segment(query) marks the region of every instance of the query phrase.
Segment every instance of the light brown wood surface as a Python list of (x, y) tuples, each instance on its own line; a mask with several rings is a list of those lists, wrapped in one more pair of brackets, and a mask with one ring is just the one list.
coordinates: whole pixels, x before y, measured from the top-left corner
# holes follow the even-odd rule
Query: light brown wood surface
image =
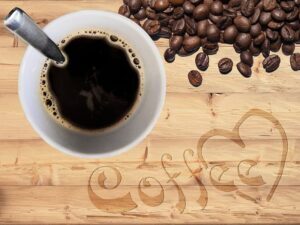
[[(156, 127), (144, 141), (126, 153), (114, 158), (87, 160), (66, 156), (47, 145), (33, 130), (24, 117), (18, 97), (18, 70), (25, 48), (24, 44), (5, 30), (1, 22), (0, 29), (0, 224), (159, 224), (211, 224), (230, 223), (300, 224), (300, 73), (292, 71), (289, 66), (289, 58), (282, 56), (281, 68), (272, 74), (266, 74), (261, 65), (262, 57), (255, 58), (254, 73), (250, 79), (243, 78), (234, 67), (232, 74), (225, 76), (220, 75), (216, 66), (219, 59), (225, 56), (231, 56), (236, 64), (239, 58), (230, 46), (223, 45), (217, 55), (210, 58), (210, 68), (203, 74), (204, 82), (200, 88), (194, 88), (188, 83), (187, 74), (189, 70), (195, 68), (193, 56), (185, 58), (177, 58), (174, 64), (165, 64), (167, 75), (167, 95), (165, 105)], [(41, 0), (26, 0), (22, 1), (0, 0), (0, 17), (3, 18), (14, 6), (19, 6), (29, 13), (41, 26), (66, 13), (83, 9), (98, 9), (116, 11), (122, 0)], [(156, 43), (162, 54), (167, 45), (167, 40), (161, 40)], [(300, 52), (299, 45), (296, 51)]]

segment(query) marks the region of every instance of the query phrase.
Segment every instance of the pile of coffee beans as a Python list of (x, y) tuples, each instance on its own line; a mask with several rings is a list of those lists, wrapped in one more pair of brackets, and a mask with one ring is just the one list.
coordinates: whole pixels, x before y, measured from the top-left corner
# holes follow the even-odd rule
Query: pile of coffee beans
[[(295, 45), (300, 43), (300, 0), (189, 0), (123, 0), (124, 4), (119, 9), (119, 13), (133, 20), (139, 25), (155, 40), (161, 38), (165, 38), (169, 39), (169, 47), (165, 52), (164, 57), (166, 61), (170, 63), (175, 60), (176, 55), (182, 56), (188, 56), (197, 52), (202, 46), (202, 51), (196, 55), (195, 64), (199, 70), (204, 71), (209, 67), (209, 55), (213, 55), (217, 53), (219, 49), (219, 43), (224, 43), (231, 44), (236, 52), (240, 54), (240, 61), (236, 65), (239, 72), (245, 77), (249, 77), (252, 75), (253, 57), (262, 54), (265, 58), (263, 62), (264, 69), (269, 73), (275, 71), (280, 65), (281, 60), (279, 56), (270, 52), (277, 52), (281, 49), (284, 55), (290, 56), (290, 64), (292, 69), (296, 71), (300, 69), (300, 53), (294, 53), (295, 49)], [(233, 64), (232, 60), (228, 58), (224, 58), (219, 61), (218, 65), (220, 73), (227, 74), (232, 70)], [(196, 70), (191, 70), (188, 75), (188, 79), (193, 86), (200, 86), (202, 82), (202, 77), (200, 72)]]

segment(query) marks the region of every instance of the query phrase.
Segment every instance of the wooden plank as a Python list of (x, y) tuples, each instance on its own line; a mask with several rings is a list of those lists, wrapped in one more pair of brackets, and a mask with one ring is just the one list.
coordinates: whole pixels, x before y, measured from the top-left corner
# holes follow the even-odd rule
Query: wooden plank
[[(86, 186), (32, 187), (25, 187), (7, 186), (1, 188), (1, 212), (0, 223), (4, 224), (11, 223), (23, 223), (38, 224), (46, 222), (50, 224), (62, 223), (97, 224), (102, 223), (118, 224), (122, 223), (127, 224), (140, 224), (140, 222), (151, 224), (162, 223), (173, 223), (178, 224), (189, 223), (206, 224), (233, 223), (244, 223), (249, 221), (261, 223), (283, 223), (287, 224), (300, 222), (299, 219), (300, 207), (295, 205), (300, 201), (300, 186), (279, 186), (272, 200), (268, 202), (265, 201), (263, 194), (268, 191), (269, 187), (265, 187), (260, 189), (250, 189), (242, 190), (257, 199), (257, 202), (252, 202), (244, 199), (238, 196), (234, 193), (226, 193), (219, 191), (212, 187), (207, 187), (208, 197), (208, 203), (204, 211), (197, 201), (200, 195), (198, 187), (184, 187), (185, 198), (181, 203), (185, 202), (185, 209), (182, 215), (176, 205), (178, 202), (178, 194), (174, 185), (169, 186), (164, 186), (164, 200), (162, 204), (155, 207), (148, 206), (141, 199), (138, 194), (137, 187), (129, 187), (123, 186), (122, 190), (118, 189), (112, 190), (105, 190), (105, 195), (98, 187), (91, 187), (97, 192), (97, 196), (103, 195), (107, 199), (115, 199), (129, 192), (137, 207), (132, 210), (127, 212), (115, 213), (110, 213), (97, 209), (90, 200)], [(153, 186), (143, 191), (148, 195), (156, 196), (161, 190), (159, 187)], [(118, 208), (116, 201), (112, 201), (106, 210), (112, 210)], [(119, 200), (118, 204), (121, 205), (123, 201)], [(223, 209), (226, 204), (226, 210)]]

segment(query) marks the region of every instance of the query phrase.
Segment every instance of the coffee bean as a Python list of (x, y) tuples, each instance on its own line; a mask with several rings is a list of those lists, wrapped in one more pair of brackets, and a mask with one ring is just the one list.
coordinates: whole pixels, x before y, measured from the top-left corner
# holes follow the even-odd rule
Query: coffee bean
[(268, 27), (271, 29), (275, 30), (279, 30), (284, 24), (284, 22), (279, 22), (271, 21), (268, 23)]
[(158, 19), (162, 27), (163, 26), (168, 27), (170, 19), (171, 19), (171, 17), (164, 13), (159, 13), (158, 15)]
[(195, 70), (191, 70), (188, 74), (188, 77), (190, 84), (194, 86), (195, 87), (199, 87), (202, 83), (202, 75), (200, 74), (201, 73)]
[(251, 18), (250, 19), (251, 24), (256, 24), (259, 20), (261, 12), (261, 9), (259, 8), (255, 8), (255, 10)]
[(242, 52), (241, 48), (236, 44), (238, 43), (234, 43), (233, 46), (234, 49), (236, 53), (240, 54)]
[(227, 58), (225, 58), (221, 59), (218, 63), (218, 67), (221, 74), (229, 74), (227, 73), (231, 72), (233, 65), (233, 63), (231, 59)]
[(251, 42), (252, 38), (251, 40), (251, 35), (247, 33), (239, 33), (236, 39), (236, 43), (238, 47), (242, 50), (245, 50), (250, 46)]
[(293, 43), (283, 43), (282, 48), (282, 50), (283, 54), (288, 56), (293, 54), (295, 49), (295, 44)]
[(225, 29), (233, 24), (233, 21), (231, 17), (225, 16), (221, 16), (219, 20), (218, 20), (216, 24), (218, 28), (222, 29), (220, 30), (225, 30)]
[(263, 9), (266, 11), (271, 11), (276, 8), (277, 4), (276, 0), (263, 0)]
[(223, 5), (221, 1), (217, 0), (215, 1), (213, 1), (210, 7), (210, 12), (215, 15), (221, 15), (223, 12)]
[(169, 0), (169, 1), (172, 5), (179, 6), (184, 5), (182, 4), (186, 1), (184, 0)]
[(272, 18), (277, 21), (280, 22), (284, 21), (286, 19), (286, 15), (285, 11), (279, 8), (275, 9), (271, 12), (271, 14)]
[(178, 51), (181, 47), (183, 42), (183, 37), (181, 36), (174, 36), (169, 40), (169, 44), (170, 48), (174, 50), (174, 51)]
[(263, 26), (266, 26), (272, 19), (271, 13), (269, 12), (261, 12), (259, 19), (259, 23)]
[(286, 12), (289, 12), (293, 10), (295, 6), (295, 2), (293, 0), (291, 1), (280, 1), (280, 5), (282, 9)]
[(272, 41), (276, 41), (278, 39), (279, 35), (279, 33), (278, 32), (268, 28), (266, 31), (266, 35), (268, 39), (272, 42)]
[(162, 38), (170, 39), (172, 35), (171, 29), (168, 27), (161, 27), (160, 32), (158, 34), (159, 37)]
[(185, 16), (186, 30), (186, 32), (190, 35), (196, 35), (197, 31), (197, 24), (194, 19), (187, 16)]
[(194, 52), (198, 50), (200, 48), (201, 44), (201, 39), (197, 36), (188, 36), (190, 37), (185, 37), (183, 41), (183, 49), (184, 47), (185, 51), (190, 52)]
[(208, 19), (209, 17), (209, 19), (212, 23), (216, 24), (220, 21), (222, 16), (215, 15), (213, 14), (209, 14)]
[(176, 7), (173, 12), (173, 18), (177, 20), (178, 19), (182, 18), (184, 14), (184, 9), (181, 7)]
[(189, 0), (192, 4), (197, 5), (203, 2), (203, 0)]
[(197, 27), (197, 35), (201, 38), (202, 38), (206, 37), (207, 33), (207, 29), (209, 24), (208, 20), (202, 20), (198, 22)]
[(203, 71), (207, 70), (207, 69), (209, 65), (209, 56), (207, 54), (200, 52), (202, 53), (198, 53), (195, 59), (195, 63), (198, 69)]
[(261, 52), (260, 48), (254, 45), (253, 42), (252, 42), (249, 47), (249, 51), (251, 52), (253, 56), (258, 56)]
[(255, 23), (257, 24), (252, 25), (250, 29), (250, 33), (253, 38), (259, 36), (257, 35), (261, 34), (262, 28), (260, 24), (259, 23)]
[(173, 26), (172, 27), (172, 31), (174, 35), (183, 35), (185, 33), (186, 29), (186, 26), (185, 21), (182, 17), (182, 19), (180, 19), (174, 22)]
[(254, 39), (253, 40), (254, 45), (259, 46), (265, 41), (266, 37), (265, 38), (265, 34), (266, 33), (262, 32)]
[(277, 55), (272, 55), (268, 56), (268, 57), (264, 59), (262, 64), (264, 69), (269, 73), (273, 72), (278, 69), (279, 66), (281, 61), (279, 56)]
[(174, 7), (171, 5), (169, 5), (169, 7), (163, 11), (164, 13), (169, 14), (173, 13), (174, 11)]
[(265, 58), (269, 56), (270, 52), (270, 41), (268, 39), (264, 39), (266, 40), (264, 41), (261, 47), (261, 51), (263, 55)]
[(300, 44), (300, 30), (299, 30), (295, 32), (295, 42), (296, 44)]
[(287, 25), (291, 27), (294, 31), (296, 31), (300, 30), (300, 18), (299, 20), (295, 20), (287, 23)]
[(241, 5), (242, 0), (229, 0), (228, 5), (228, 7), (233, 8), (239, 8)]
[(167, 0), (151, 0), (150, 7), (156, 10), (157, 11), (163, 11), (168, 8), (169, 4), (169, 1)]
[(139, 20), (135, 18), (129, 18), (138, 25), (141, 26), (141, 24)]
[(270, 50), (273, 52), (278, 52), (280, 49), (282, 44), (281, 39), (279, 36), (278, 39), (272, 42), (270, 42)]
[(296, 7), (297, 5), (299, 8), (300, 4), (300, 0), (295, 0)]
[(144, 30), (151, 36), (157, 35), (160, 31), (161, 27), (159, 21), (157, 20), (146, 20), (146, 21), (143, 26)]
[(183, 5), (183, 10), (184, 8), (185, 13), (189, 15), (192, 14), (195, 8), (195, 6), (189, 1), (185, 1)]
[(247, 65), (241, 62), (240, 61), (237, 65), (237, 68), (238, 70), (241, 74), (242, 75), (247, 78), (251, 77), (252, 73), (251, 68)]
[[(150, 7), (150, 4), (151, 0), (142, 0), (142, 6), (146, 9), (149, 5)], [(127, 0), (129, 1), (131, 0)]]
[(207, 18), (208, 18), (209, 12), (209, 6), (205, 4), (201, 4), (199, 5), (195, 8), (193, 12), (193, 16), (196, 21), (203, 20)]
[(138, 12), (134, 14), (134, 18), (135, 18), (139, 20), (143, 20), (147, 17), (146, 14), (146, 10), (143, 8), (141, 8)]
[(165, 61), (169, 63), (172, 63), (175, 59), (175, 57), (176, 53), (173, 49), (169, 48), (165, 51), (164, 55)]
[(290, 58), (290, 62), (291, 68), (295, 71), (296, 71), (300, 70), (300, 53), (295, 53), (291, 55)]
[(182, 46), (177, 53), (178, 55), (182, 57), (186, 57), (191, 55), (194, 53), (192, 52), (188, 52), (185, 50), (184, 49)]
[(153, 20), (157, 20), (158, 19), (158, 15), (156, 13), (152, 8), (148, 7), (146, 9), (146, 15), (148, 19)]
[(140, 9), (142, 6), (142, 1), (140, 0), (130, 0), (128, 3), (129, 8), (132, 14), (137, 13)]
[(230, 19), (234, 19), (237, 15), (237, 13), (235, 9), (231, 8), (225, 8), (223, 11), (223, 15), (232, 18)]
[(240, 59), (242, 63), (249, 65), (251, 68), (253, 65), (253, 56), (250, 51), (243, 51), (240, 55)]
[(253, 0), (244, 0), (243, 2), (242, 0), (241, 7), (241, 11), (244, 16), (249, 17), (254, 14), (255, 8), (255, 1)]
[(203, 44), (202, 48), (204, 53), (206, 53), (208, 55), (213, 55), (217, 53), (219, 49), (219, 45), (217, 43), (213, 43), (207, 42)]
[(292, 11), (286, 14), (286, 20), (288, 21), (292, 21), (297, 19), (299, 14), (299, 9), (295, 7)]
[(126, 17), (130, 17), (131, 14), (130, 11), (129, 7), (127, 5), (123, 5), (119, 8), (118, 13)]
[(281, 36), (283, 40), (283, 41), (290, 42), (294, 41), (295, 37), (295, 31), (293, 29), (286, 25), (284, 25), (281, 29)]
[(242, 32), (249, 32), (251, 25), (251, 24), (248, 18), (247, 18), (243, 16), (238, 16), (234, 19), (234, 23), (239, 31)]
[(237, 30), (236, 26), (232, 25), (233, 26), (230, 26), (227, 28), (226, 29), (224, 32), (224, 42), (227, 43), (231, 44), (234, 43), (235, 40), (238, 34), (238, 30)]
[(220, 31), (216, 25), (212, 24), (210, 24), (209, 26), (208, 24), (207, 31), (207, 40), (211, 42), (218, 42), (220, 39)]

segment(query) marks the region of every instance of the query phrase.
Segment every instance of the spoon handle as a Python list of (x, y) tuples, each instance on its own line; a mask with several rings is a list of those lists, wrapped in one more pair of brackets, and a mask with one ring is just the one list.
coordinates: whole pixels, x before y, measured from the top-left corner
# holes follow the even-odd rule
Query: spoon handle
[(12, 10), (10, 12), (6, 17), (4, 21), (4, 25), (13, 33), (20, 37), (26, 42), (42, 53), (42, 54), (51, 59), (57, 62), (62, 63), (66, 60), (64, 56), (58, 47), (36, 24), (22, 9), (16, 7)]

